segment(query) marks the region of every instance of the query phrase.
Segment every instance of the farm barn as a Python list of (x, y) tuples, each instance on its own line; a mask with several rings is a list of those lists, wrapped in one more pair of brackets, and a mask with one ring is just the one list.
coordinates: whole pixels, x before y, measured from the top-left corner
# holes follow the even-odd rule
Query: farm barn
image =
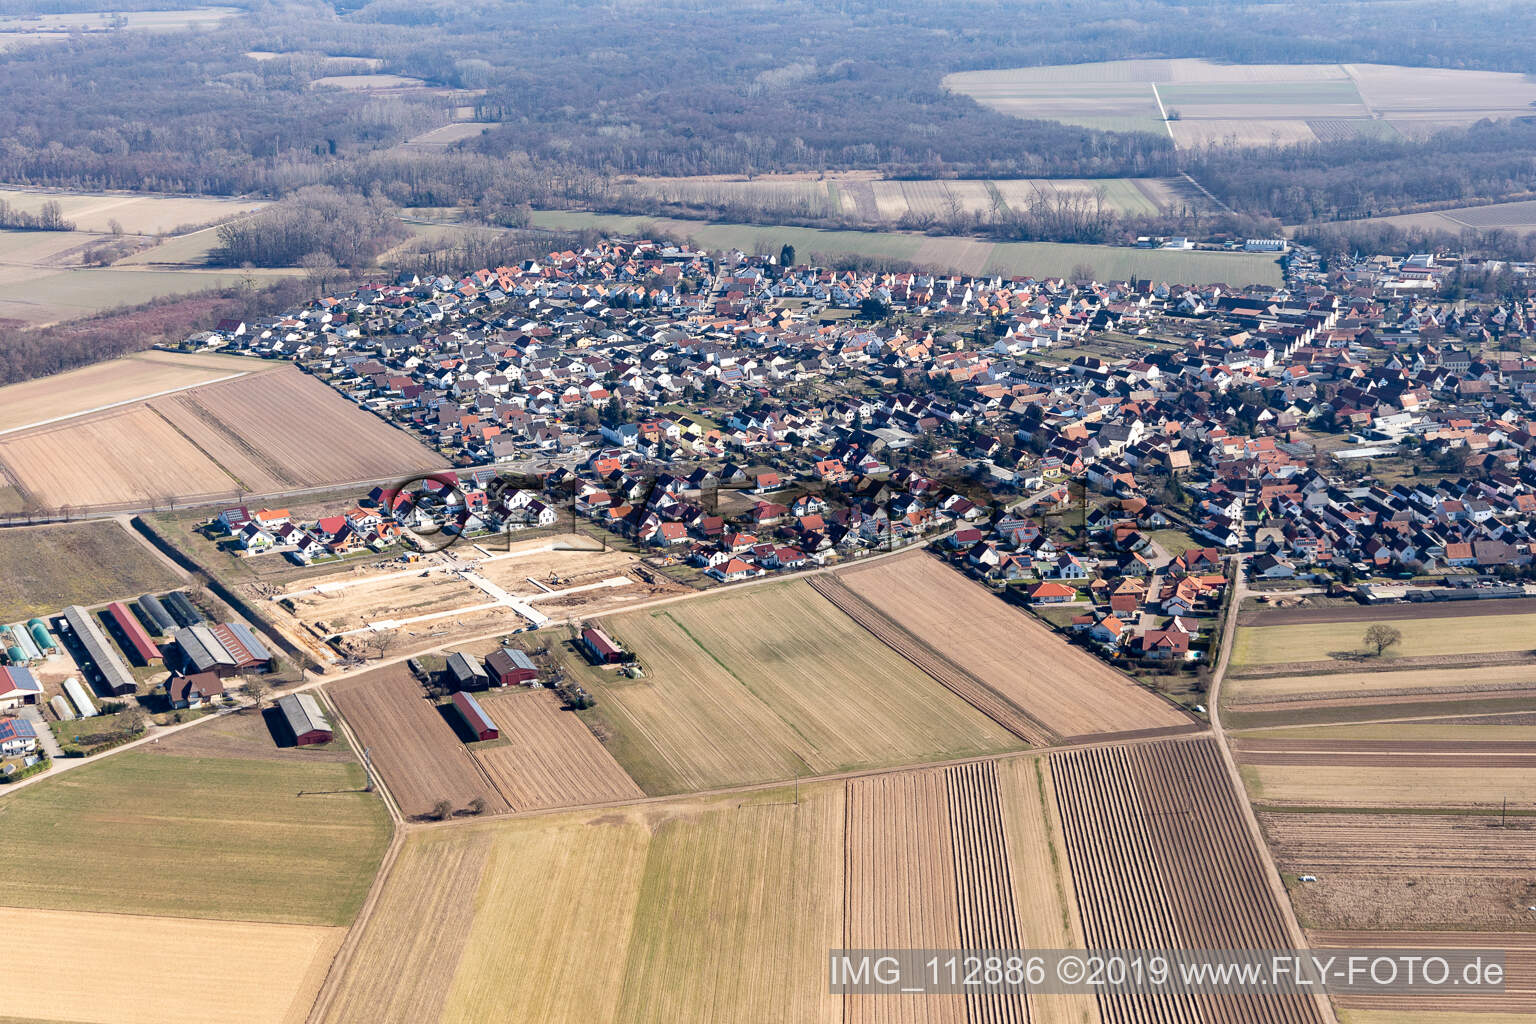
[(213, 673), (223, 678), (247, 671), (264, 671), (270, 666), (271, 656), (259, 639), (242, 623), (208, 625), (198, 624), (176, 630), (173, 639), (180, 653), (180, 668), (186, 674)]
[(157, 635), (162, 636), (170, 634), (176, 627), (176, 623), (164, 606), (153, 594), (144, 594), (138, 599), (137, 606), (146, 625)]
[(106, 610), (107, 617), (119, 634), (121, 650), (144, 666), (162, 660), (162, 652), (155, 646), (150, 637), (138, 621), (121, 602), (113, 602)]
[(137, 692), (137, 684), (129, 668), (116, 653), (89, 613), (80, 607), (71, 605), (63, 610), (63, 622), (100, 678), (100, 689), (109, 695), (116, 696), (131, 694)]
[(487, 689), (491, 683), (490, 677), (477, 661), (462, 652), (456, 652), (447, 659), (447, 672), (455, 691), (479, 691)]
[(580, 635), (580, 644), (588, 658), (597, 664), (617, 664), (624, 660), (624, 650), (602, 630), (594, 628), (587, 628)]
[(313, 695), (308, 692), (281, 697), (277, 704), (298, 746), (328, 743), (333, 739), (333, 731), (326, 715)]
[(41, 685), (27, 667), (0, 667), (0, 709), (9, 709), (38, 703), (42, 690)]
[(499, 738), (499, 731), (494, 723), (485, 712), (477, 700), (471, 694), (464, 692), (456, 692), (452, 698), (454, 706), (477, 740), (489, 740)]
[(500, 686), (506, 686), (530, 683), (536, 681), (538, 674), (537, 667), (523, 650), (509, 647), (499, 649), (487, 657), (485, 666), (494, 684)]

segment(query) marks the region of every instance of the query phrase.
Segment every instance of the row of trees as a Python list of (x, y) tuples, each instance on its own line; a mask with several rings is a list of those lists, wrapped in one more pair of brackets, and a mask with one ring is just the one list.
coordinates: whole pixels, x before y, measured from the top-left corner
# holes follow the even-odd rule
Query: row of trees
[(0, 199), (0, 229), (52, 231), (72, 231), (75, 227), (74, 223), (64, 218), (60, 203), (53, 200), (45, 201), (35, 213), (14, 207), (7, 201)]

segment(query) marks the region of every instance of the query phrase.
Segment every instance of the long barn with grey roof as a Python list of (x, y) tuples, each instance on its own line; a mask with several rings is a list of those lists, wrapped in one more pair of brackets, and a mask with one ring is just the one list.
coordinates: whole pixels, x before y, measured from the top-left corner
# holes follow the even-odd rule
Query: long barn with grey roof
[(68, 606), (62, 613), (63, 620), (95, 670), (100, 688), (110, 695), (124, 695), (136, 692), (137, 684), (130, 669), (116, 652), (89, 612), (78, 606)]
[(159, 599), (152, 594), (145, 594), (140, 596), (137, 603), (138, 609), (147, 626), (154, 631), (156, 635), (165, 635), (171, 633), (176, 627), (176, 623)]

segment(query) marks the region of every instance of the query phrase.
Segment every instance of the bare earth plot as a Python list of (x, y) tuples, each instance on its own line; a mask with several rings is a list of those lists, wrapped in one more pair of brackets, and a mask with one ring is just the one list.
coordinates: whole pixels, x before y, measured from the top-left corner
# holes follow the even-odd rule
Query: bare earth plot
[(392, 865), (357, 948), (328, 983), (316, 1005), (315, 1021), (366, 1023), (393, 1021), (427, 1024), (438, 1019), (444, 987), (451, 982), (465, 948), (490, 847), (490, 838), (482, 832), (471, 836), (459, 831), (442, 830), (413, 837)]
[[(26, 936), (26, 941), (15, 943), (7, 957), (11, 981), (0, 989), (0, 1018), (36, 1021), (113, 1024), (201, 1024), (215, 1020), (232, 1024), (302, 1024), (346, 930), (341, 928), (79, 913), (0, 908), (0, 926), (8, 934)], [(153, 964), (203, 965), (197, 970), (156, 969)], [(80, 965), (78, 970), (61, 973), (65, 965)]]
[(1536, 665), (1501, 665), (1458, 669), (1404, 669), (1393, 671), (1342, 672), (1323, 675), (1255, 676), (1230, 675), (1223, 686), (1223, 698), (1236, 707), (1249, 702), (1298, 700), (1311, 697), (1325, 699), (1349, 696), (1385, 696), (1394, 692), (1462, 691), (1473, 692), (1528, 687), (1536, 683)]
[(1504, 991), (1495, 993), (1471, 993), (1464, 990), (1451, 990), (1443, 997), (1354, 994), (1338, 997), (1342, 1024), (1529, 1024), (1536, 993), (1536, 937), (1529, 933), (1502, 933), (1454, 931), (1382, 932), (1350, 930), (1346, 931), (1312, 931), (1309, 936), (1312, 946), (1320, 950), (1386, 947), (1411, 950), (1471, 949), (1504, 951), (1506, 973)]
[(129, 403), (171, 391), (195, 386), (242, 374), (268, 372), (282, 364), (210, 353), (196, 354), (151, 350), (44, 378), (0, 387), (0, 431), (8, 432), (49, 421), (77, 415), (111, 405)]
[(636, 654), (646, 674), (638, 681), (588, 670), (581, 676), (598, 697), (598, 719), (610, 751), (648, 793), (667, 793), (855, 769), (939, 760), (1019, 748), (1014, 738), (841, 615), (804, 582), (793, 581), (603, 619), (604, 628)]
[(1281, 871), (1289, 876), (1313, 874), (1317, 881), (1291, 884), (1291, 896), (1303, 923), (1312, 928), (1387, 930), (1450, 928), (1491, 931), (1519, 929), (1530, 926), (1530, 899), (1536, 868), (1536, 829), (1529, 818), (1515, 818), (1501, 826), (1497, 817), (1416, 814), (1288, 813), (1262, 814), (1263, 825)]
[(489, 813), (507, 812), (509, 806), (473, 759), (451, 725), (426, 698), (424, 690), (402, 663), (365, 674), (328, 688), (328, 694), (369, 751), (371, 759), (406, 816), (427, 815), (440, 800), (448, 800), (455, 810), (463, 810), (477, 797), (485, 801)]
[(107, 506), (121, 503), (136, 506), (164, 505), (167, 498), (207, 498), (234, 491), (235, 481), (181, 433), (145, 405), (133, 405), (98, 415), (0, 438), (0, 471), (42, 508)]
[(405, 471), (435, 468), (442, 460), (405, 433), (348, 401), (320, 381), (291, 367), (284, 368), (260, 380), (242, 379), (209, 386), (181, 396), (174, 401), (196, 403), (195, 415), (210, 427), (187, 432), (201, 444), (210, 433), (221, 434), (235, 444), (254, 451), (255, 458), (275, 478), (308, 487), (370, 479), (380, 479)]
[(853, 591), (926, 646), (970, 673), (1061, 738), (1194, 727), (1192, 721), (1177, 709), (1081, 649), (1069, 645), (1021, 611), (930, 556), (918, 552), (847, 569), (836, 575)]
[[(287, 365), (251, 374), (0, 436), (0, 475), (42, 507), (162, 507), (172, 500), (213, 499), (243, 490), (254, 493), (380, 479), (435, 466), (441, 461), (407, 434), (351, 404), (321, 382)], [(39, 387), (29, 402), (50, 391)]]
[(500, 730), (500, 742), (475, 745), (473, 755), (515, 811), (604, 803), (643, 797), (643, 793), (574, 713), (562, 710), (559, 698), (547, 689), (481, 696), (481, 704)]

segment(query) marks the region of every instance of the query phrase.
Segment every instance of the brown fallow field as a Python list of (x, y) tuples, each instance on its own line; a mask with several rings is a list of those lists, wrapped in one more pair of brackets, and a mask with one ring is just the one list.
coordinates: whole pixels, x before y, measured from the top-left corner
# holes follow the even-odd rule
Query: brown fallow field
[(448, 800), (455, 810), (464, 810), (475, 797), (484, 801), (488, 813), (504, 813), (511, 808), (484, 773), (441, 712), (425, 698), (424, 690), (402, 663), (368, 673), (330, 687), (328, 694), (351, 726), (406, 816), (427, 815), (440, 800)]
[(1475, 994), (1463, 989), (1450, 989), (1444, 997), (1353, 994), (1337, 996), (1336, 1003), (1350, 1024), (1359, 1019), (1348, 1011), (1363, 1010), (1392, 1011), (1370, 1019), (1375, 1024), (1528, 1024), (1536, 999), (1536, 935), (1529, 933), (1502, 933), (1450, 931), (1384, 932), (1347, 930), (1310, 932), (1310, 945), (1321, 952), (1333, 949), (1387, 948), (1430, 951), (1452, 949), (1504, 951), (1505, 981), (1502, 991)]
[(1280, 869), (1289, 876), (1313, 875), (1317, 881), (1293, 884), (1290, 891), (1300, 919), (1309, 927), (1392, 931), (1449, 927), (1472, 930), (1515, 930), (1531, 926), (1532, 879), (1536, 877), (1536, 827), (1528, 817), (1514, 817), (1502, 822), (1494, 815), (1287, 812), (1262, 814), (1261, 820)]
[(1197, 727), (1188, 716), (1082, 649), (1069, 645), (1026, 614), (927, 554), (916, 552), (846, 569), (836, 575), (852, 591), (931, 650), (984, 683), (997, 696), (1022, 711), (1060, 738), (1186, 730)]
[(472, 755), (515, 811), (598, 804), (641, 798), (645, 795), (575, 714), (562, 709), (560, 699), (550, 690), (517, 691), (480, 697), (483, 708), (500, 729), (500, 743), (476, 745)]
[(0, 437), (0, 475), (43, 507), (151, 507), (181, 501), (224, 497), (390, 478), (439, 465), (441, 460), (402, 431), (357, 407), (317, 380), (288, 365)]
[[(1285, 949), (1294, 944), (1245, 823), (1240, 805), (1213, 740), (1199, 739), (1078, 750), (1051, 755), (1052, 772), (1088, 947), (1106, 949)], [(1233, 996), (1176, 994), (1153, 996), (1100, 995), (1099, 1008), (1108, 1024), (1195, 1020), (1244, 1024), (1257, 1020), (1303, 1024), (1322, 1021), (1312, 997), (1285, 994)]]
[[(443, 460), (405, 433), (345, 399), (323, 382), (290, 366), (274, 373), (213, 384), (150, 405), (190, 435), (200, 446), (220, 446), (214, 457), (234, 449), (249, 457), (229, 469), (237, 478), (245, 471), (254, 477), (245, 489), (257, 492), (387, 478), (394, 474), (439, 467)], [(280, 486), (258, 486), (275, 482)]]

